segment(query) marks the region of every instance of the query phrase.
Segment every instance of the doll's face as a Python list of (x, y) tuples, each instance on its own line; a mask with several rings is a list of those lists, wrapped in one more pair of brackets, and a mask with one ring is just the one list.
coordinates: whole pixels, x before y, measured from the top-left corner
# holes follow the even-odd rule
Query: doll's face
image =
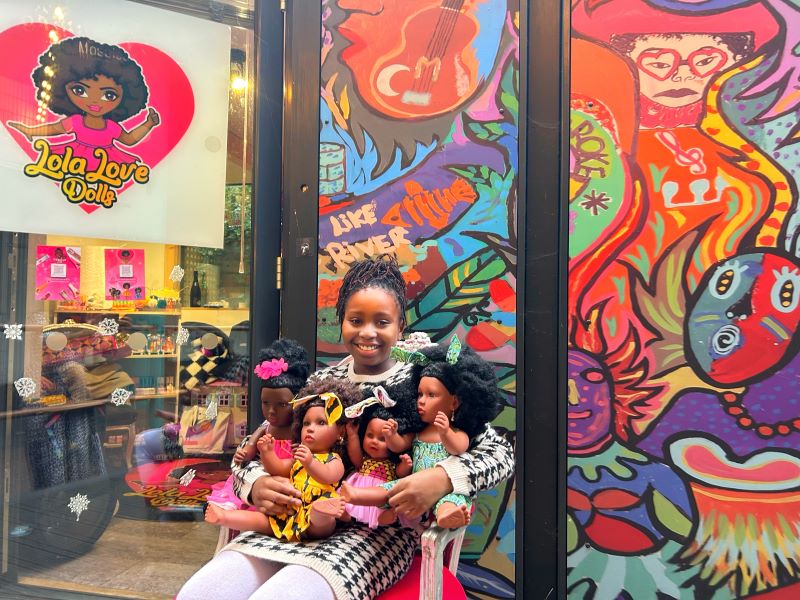
[(263, 416), (269, 423), (271, 427), (285, 428), (291, 425), (293, 413), (290, 403), (293, 397), (292, 391), (287, 388), (264, 388), (261, 389), (261, 397), (260, 395)]
[(380, 374), (390, 368), (394, 362), (390, 356), (391, 348), (401, 338), (402, 330), (400, 308), (394, 295), (385, 289), (373, 287), (368, 287), (353, 293), (346, 302), (341, 328), (343, 344), (354, 361), (354, 371), (359, 374)]
[(438, 412), (443, 412), (451, 421), (459, 402), (457, 396), (450, 393), (441, 381), (433, 377), (422, 377), (419, 384), (417, 406), (418, 412), (422, 421), (429, 424), (433, 423)]
[(328, 425), (327, 417), (325, 413), (324, 407), (316, 406), (308, 409), (304, 416), (301, 431), (300, 443), (304, 444), (314, 453), (321, 453), (328, 452), (335, 445), (341, 434), (340, 426), (336, 425)]
[(731, 386), (747, 383), (772, 370), (786, 359), (800, 321), (800, 268), (790, 259), (775, 253), (764, 252), (740, 255), (712, 266), (704, 277), (691, 301), (687, 325), (688, 353), (703, 376), (715, 384)]
[(382, 432), (383, 428), (387, 421), (377, 418), (373, 418), (367, 425), (362, 443), (362, 448), (366, 454), (375, 459), (384, 459), (388, 457), (388, 449), (386, 439)]
[(80, 80), (68, 82), (65, 86), (67, 96), (78, 109), (88, 115), (95, 116), (103, 116), (118, 107), (122, 100), (123, 88), (108, 76), (98, 74), (94, 79), (87, 77)]
[(569, 350), (568, 355), (568, 447), (572, 449), (582, 449), (595, 445), (609, 434), (612, 419), (611, 402), (611, 391), (606, 372), (600, 362), (593, 357), (579, 350)]

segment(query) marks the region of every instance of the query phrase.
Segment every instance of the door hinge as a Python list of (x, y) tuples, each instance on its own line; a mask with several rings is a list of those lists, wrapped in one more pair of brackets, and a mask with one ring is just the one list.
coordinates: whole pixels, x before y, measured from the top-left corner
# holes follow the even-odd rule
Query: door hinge
[(276, 289), (280, 290), (282, 287), (282, 256), (276, 256)]

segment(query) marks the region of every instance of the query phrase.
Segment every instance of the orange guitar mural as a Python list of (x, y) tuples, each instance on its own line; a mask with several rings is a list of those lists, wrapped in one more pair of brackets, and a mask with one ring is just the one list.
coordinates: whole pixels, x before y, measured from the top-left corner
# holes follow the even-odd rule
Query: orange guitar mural
[(342, 59), (353, 71), (358, 91), (368, 105), (383, 114), (397, 119), (424, 119), (452, 111), (467, 101), (481, 84), (478, 61), (473, 44), (480, 27), (475, 14), (477, 0), (439, 0), (435, 1), (375, 3), (375, 11), (353, 13), (338, 29), (352, 44), (342, 52)]

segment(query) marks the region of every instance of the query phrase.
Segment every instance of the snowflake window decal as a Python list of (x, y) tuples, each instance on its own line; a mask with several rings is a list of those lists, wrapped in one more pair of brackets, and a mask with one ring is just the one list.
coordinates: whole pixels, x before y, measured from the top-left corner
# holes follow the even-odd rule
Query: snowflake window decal
[(177, 283), (181, 282), (185, 274), (184, 269), (179, 265), (175, 265), (170, 272), (169, 279), (174, 282)]
[(179, 480), (180, 485), (186, 487), (192, 482), (196, 475), (196, 469), (189, 469)]
[(22, 340), (22, 336), (23, 324), (4, 324), (4, 331), (5, 339), (10, 340)]
[(215, 420), (218, 414), (218, 409), (216, 401), (211, 401), (205, 411), (205, 415), (208, 420)]
[(29, 377), (18, 378), (14, 383), (14, 385), (18, 393), (23, 399), (27, 399), (34, 395), (36, 390), (36, 385), (33, 379)]
[(90, 503), (91, 502), (86, 495), (78, 493), (70, 498), (68, 505), (69, 510), (76, 515), (76, 522), (79, 520), (81, 513), (87, 510)]
[(111, 403), (118, 407), (126, 404), (132, 395), (130, 391), (123, 388), (117, 388), (112, 392), (111, 397)]
[(178, 329), (176, 337), (176, 345), (181, 346), (187, 343), (189, 338), (189, 330), (183, 327), (181, 325)]
[(98, 323), (98, 327), (101, 334), (105, 336), (112, 336), (117, 334), (119, 330), (119, 324), (116, 320), (109, 318), (105, 318)]

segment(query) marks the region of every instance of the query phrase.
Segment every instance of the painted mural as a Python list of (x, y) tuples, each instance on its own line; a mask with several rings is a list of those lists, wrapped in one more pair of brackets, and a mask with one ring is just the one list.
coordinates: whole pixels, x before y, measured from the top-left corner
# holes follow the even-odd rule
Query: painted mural
[[(437, 342), (455, 334), (496, 366), (507, 404), (494, 424), (513, 442), (515, 423), (516, 264), (517, 256), (516, 208), (517, 204), (519, 101), (519, 4), (517, 0), (406, 0), (400, 3), (377, 0), (323, 0), (321, 90), (319, 224), (318, 356), (328, 362), (343, 357), (334, 307), (340, 282), (350, 263), (364, 256), (390, 252), (400, 260), (408, 286), (408, 331), (424, 331)], [(514, 597), (515, 523), (513, 481), (500, 488), (480, 495), (461, 555), (459, 577), (472, 598), (510, 598)]]
[(800, 173), (800, 11), (796, 0), (573, 0), (569, 179), (569, 289), (567, 525), (569, 598), (599, 600), (689, 598), (800, 598), (800, 317), (800, 215), (797, 184)]

